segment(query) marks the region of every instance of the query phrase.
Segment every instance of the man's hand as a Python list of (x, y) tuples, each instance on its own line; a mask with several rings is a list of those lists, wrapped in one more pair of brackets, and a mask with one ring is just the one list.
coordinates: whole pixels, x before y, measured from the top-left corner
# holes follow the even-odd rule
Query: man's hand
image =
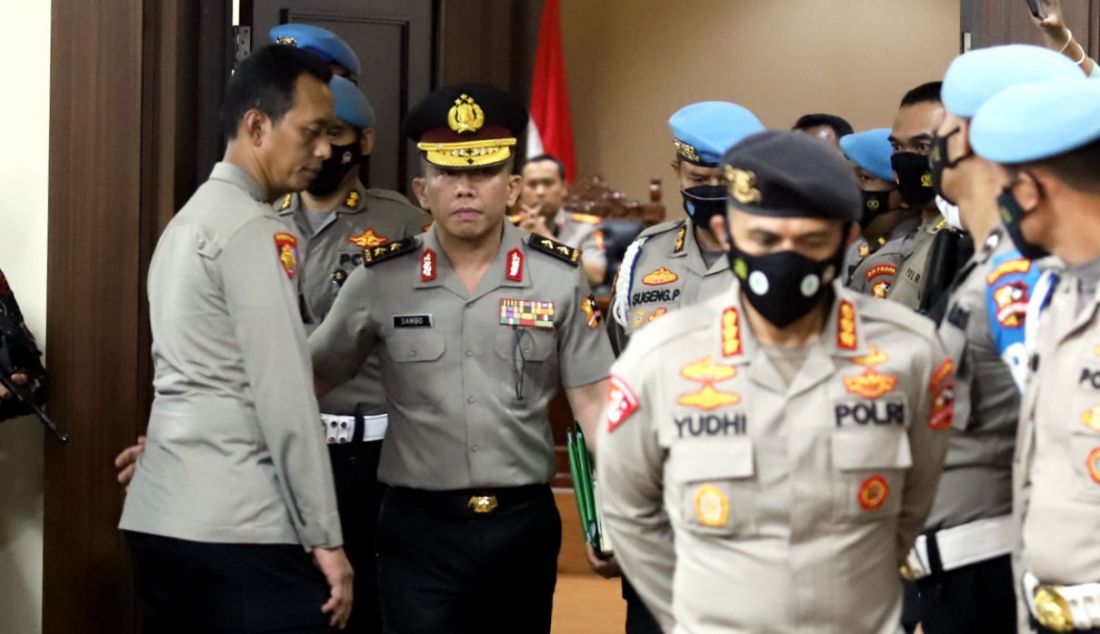
[(1053, 36), (1061, 38), (1060, 42), (1065, 42), (1066, 36), (1066, 27), (1061, 4), (1061, 0), (1039, 0), (1041, 11), (1045, 17), (1041, 19), (1032, 16), (1032, 21), (1047, 34)]
[(136, 471), (138, 458), (145, 452), (146, 436), (139, 436), (136, 444), (125, 449), (114, 459), (114, 466), (118, 469), (117, 480), (121, 485), (128, 486)]
[[(15, 374), (11, 375), (12, 382), (17, 385), (26, 385), (28, 381), (28, 376), (20, 372)], [(15, 396), (2, 385), (0, 385), (0, 399), (9, 399)]]
[(606, 579), (618, 578), (622, 576), (622, 571), (614, 556), (604, 559), (597, 556), (591, 545), (586, 543), (586, 552), (589, 565), (593, 572)]
[(547, 223), (547, 218), (542, 212), (542, 204), (529, 205), (521, 202), (519, 206), (522, 215), (518, 225), (521, 230), (544, 237), (553, 238), (553, 233)]
[(321, 607), (322, 613), (331, 613), (330, 625), (344, 630), (351, 613), (353, 598), (353, 570), (342, 548), (329, 549), (315, 548), (312, 552), (315, 563), (324, 575), (331, 589), (330, 599)]

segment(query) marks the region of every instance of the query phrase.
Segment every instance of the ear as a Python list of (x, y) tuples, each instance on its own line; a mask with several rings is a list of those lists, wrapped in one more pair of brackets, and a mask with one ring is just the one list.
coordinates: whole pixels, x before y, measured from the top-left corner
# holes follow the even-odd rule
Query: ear
[(727, 230), (726, 218), (724, 214), (716, 214), (710, 218), (709, 226), (710, 230), (722, 246), (723, 250), (730, 251), (729, 234)]
[(1043, 187), (1037, 179), (1031, 172), (1025, 171), (1020, 171), (1016, 176), (1016, 180), (1009, 186), (1021, 209), (1026, 213), (1034, 211), (1037, 207), (1042, 197), (1041, 191)]
[(858, 223), (854, 222), (850, 224), (844, 243), (846, 247), (858, 240), (861, 235), (860, 227)]
[(429, 201), (427, 197), (426, 187), (426, 180), (422, 177), (417, 177), (412, 179), (411, 184), (411, 188), (421, 208), (430, 212)]
[(515, 174), (508, 174), (508, 199), (507, 208), (512, 208), (515, 204), (523, 189), (523, 180), (522, 176)]
[(680, 160), (672, 159), (669, 164), (678, 179), (680, 175), (680, 171), (681, 165)]
[(243, 115), (240, 125), (238, 136), (242, 133), (247, 137), (252, 145), (257, 147), (262, 144), (264, 138), (271, 128), (271, 120), (266, 114), (257, 109), (250, 109)]
[(365, 156), (369, 156), (372, 152), (375, 140), (375, 130), (372, 128), (367, 128), (362, 130), (359, 141), (362, 155)]

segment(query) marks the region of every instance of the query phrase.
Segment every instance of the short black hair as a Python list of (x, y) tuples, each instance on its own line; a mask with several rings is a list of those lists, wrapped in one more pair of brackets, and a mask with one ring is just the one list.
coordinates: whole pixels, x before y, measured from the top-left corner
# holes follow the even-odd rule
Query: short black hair
[(815, 127), (823, 126), (827, 126), (832, 129), (838, 139), (854, 132), (852, 125), (845, 119), (836, 115), (824, 113), (814, 113), (801, 116), (792, 127), (792, 131), (797, 130), (804, 130)]
[(528, 164), (546, 161), (552, 162), (556, 165), (562, 181), (567, 181), (567, 172), (564, 163), (558, 158), (552, 155), (544, 153), (527, 159), (521, 167), (521, 171)]
[(942, 88), (942, 81), (934, 81), (922, 84), (908, 91), (903, 97), (900, 103), (899, 107), (903, 107), (925, 102), (942, 102), (941, 94)]
[(1022, 164), (1005, 165), (1007, 169), (1013, 174), (1035, 168), (1039, 168), (1047, 170), (1071, 188), (1083, 192), (1094, 194), (1100, 193), (1100, 176), (1096, 171), (1096, 165), (1100, 164), (1100, 139), (1066, 153), (1049, 158)]
[(256, 109), (264, 113), (276, 124), (294, 106), (296, 82), (299, 76), (307, 74), (326, 84), (332, 79), (331, 66), (317, 55), (306, 50), (286, 45), (269, 45), (260, 49), (240, 63), (227, 85), (220, 112), (222, 130), (228, 139), (235, 138), (240, 121), (249, 110)]

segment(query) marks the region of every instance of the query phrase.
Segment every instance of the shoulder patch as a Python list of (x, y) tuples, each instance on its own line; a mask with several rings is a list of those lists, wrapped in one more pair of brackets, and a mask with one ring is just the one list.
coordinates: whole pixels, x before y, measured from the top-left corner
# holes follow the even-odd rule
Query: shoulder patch
[(579, 249), (564, 244), (551, 239), (536, 235), (531, 235), (528, 241), (528, 245), (537, 250), (552, 256), (574, 266), (579, 264), (581, 253)]
[(420, 241), (415, 238), (410, 238), (402, 240), (393, 241), (386, 244), (370, 248), (363, 249), (363, 266), (368, 267), (383, 261), (389, 260), (397, 257), (417, 250), (420, 245)]
[(867, 281), (873, 281), (876, 277), (885, 276), (894, 277), (897, 271), (896, 266), (889, 264), (879, 264), (868, 269), (866, 276)]
[(573, 221), (588, 224), (598, 224), (602, 220), (598, 215), (579, 213), (574, 213), (570, 216)]

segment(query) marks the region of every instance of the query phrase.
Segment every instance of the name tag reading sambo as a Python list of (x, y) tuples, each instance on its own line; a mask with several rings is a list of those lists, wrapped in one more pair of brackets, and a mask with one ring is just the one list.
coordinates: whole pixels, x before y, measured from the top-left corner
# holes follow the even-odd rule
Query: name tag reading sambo
[(555, 313), (554, 302), (550, 301), (511, 299), (500, 299), (500, 324), (505, 325), (550, 329), (554, 328), (553, 320)]
[(433, 326), (433, 319), (431, 314), (420, 314), (418, 315), (395, 315), (393, 318), (393, 328), (429, 328)]

